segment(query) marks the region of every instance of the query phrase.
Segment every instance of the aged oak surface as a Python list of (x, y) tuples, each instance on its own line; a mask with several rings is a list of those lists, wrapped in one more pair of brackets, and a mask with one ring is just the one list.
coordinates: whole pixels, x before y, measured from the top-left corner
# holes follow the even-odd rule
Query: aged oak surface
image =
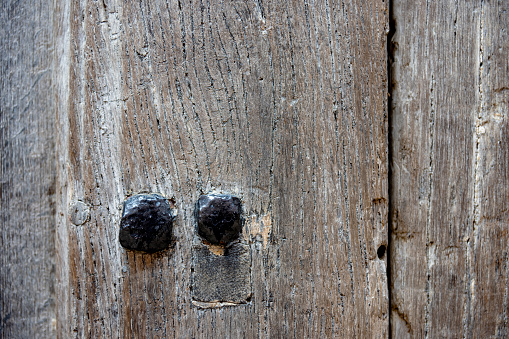
[[(386, 36), (389, 27), (386, 1), (145, 1), (60, 1), (57, 10), (57, 89), (58, 143), (57, 225), (58, 332), (61, 337), (123, 338), (158, 337), (306, 338), (319, 337), (387, 337), (389, 311), (385, 252), (377, 256), (378, 247), (387, 245), (387, 222), (388, 204)], [(240, 306), (204, 309), (192, 305), (190, 285), (192, 245), (196, 239), (194, 205), (200, 194), (213, 192), (234, 194), (242, 199), (245, 222), (241, 237), (249, 244), (252, 292), (250, 303)], [(124, 250), (117, 241), (122, 202), (131, 194), (154, 191), (174, 200), (178, 211), (174, 224), (175, 243), (169, 250), (152, 255)], [(90, 209), (89, 220), (81, 225), (72, 224), (75, 203), (86, 203)]]
[[(0, 5), (0, 185), (0, 338), (60, 337), (127, 338), (160, 337), (320, 337), (503, 338), (509, 336), (508, 185), (509, 26), (508, 1), (392, 1), (392, 39), (387, 47), (389, 18), (387, 1), (301, 2), (58, 0), (53, 2), (5, 0)], [(241, 236), (248, 249), (250, 280), (250, 298), (246, 305), (214, 308), (192, 301), (193, 246), (199, 243), (193, 211), (198, 196), (211, 192), (234, 194), (242, 199), (245, 222)], [(118, 233), (124, 199), (136, 193), (159, 193), (175, 201), (174, 241), (168, 250), (154, 254), (128, 251), (119, 246)], [(385, 247), (389, 246), (390, 272), (386, 272)], [(386, 88), (388, 50), (391, 87)], [(388, 174), (388, 135), (391, 170)]]
[(55, 228), (55, 187), (54, 116), (52, 82), (53, 42), (53, 17), (52, 4), (45, 1), (32, 0), (28, 1), (0, 1), (0, 249), (0, 338), (28, 338), (43, 337), (50, 338), (55, 336), (55, 298), (54, 294), (55, 264), (54, 232)]
[(393, 1), (394, 34), (391, 45), (393, 59), (391, 77), (392, 98), (391, 133), (391, 240), (390, 249), (391, 333), (394, 338), (460, 338), (504, 338), (509, 336), (509, 264), (508, 260), (509, 142), (508, 128), (509, 48), (509, 3), (505, 1)]

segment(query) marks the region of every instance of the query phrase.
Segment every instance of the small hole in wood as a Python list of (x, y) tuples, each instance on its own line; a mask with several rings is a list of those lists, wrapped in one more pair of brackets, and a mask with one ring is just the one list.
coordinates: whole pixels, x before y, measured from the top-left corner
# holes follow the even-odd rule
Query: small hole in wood
[(377, 250), (377, 255), (379, 259), (382, 259), (384, 257), (386, 250), (386, 246), (384, 245), (380, 245), (378, 249)]

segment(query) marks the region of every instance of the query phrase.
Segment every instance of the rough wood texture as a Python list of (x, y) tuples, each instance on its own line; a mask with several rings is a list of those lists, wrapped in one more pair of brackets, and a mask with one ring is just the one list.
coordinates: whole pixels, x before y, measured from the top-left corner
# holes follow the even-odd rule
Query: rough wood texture
[(456, 1), (393, 1), (393, 13), (395, 33), (393, 39), (391, 145), (391, 251), (390, 255), (391, 303), (391, 331), (394, 338), (451, 337), (505, 337), (509, 336), (508, 317), (509, 272), (508, 251), (509, 194), (508, 153), (508, 32), (509, 21), (506, 2)]
[[(224, 337), (241, 338), (386, 337), (388, 328), (388, 298), (385, 255), (377, 256), (377, 248), (387, 244), (387, 177), (386, 34), (389, 25), (386, 1), (255, 2), (225, 1), (81, 1), (64, 2), (58, 9), (58, 142), (58, 213), (58, 331), (61, 337), (125, 338), (144, 337)], [(242, 199), (246, 222), (242, 235), (250, 245), (253, 298), (248, 305), (205, 310), (192, 306), (190, 288), (192, 243), (195, 236), (194, 205), (199, 195), (213, 190), (237, 195)], [(154, 255), (130, 252), (120, 248), (117, 237), (122, 203), (130, 193), (157, 192), (175, 199), (178, 212), (174, 227), (176, 243), (170, 250)], [(69, 206), (76, 200), (90, 205), (90, 221), (77, 226), (70, 223)]]
[(55, 120), (52, 102), (52, 58), (53, 54), (52, 7), (47, 1), (0, 1), (0, 8), (0, 221), (0, 338), (19, 338), (54, 337), (55, 308), (54, 295), (54, 231), (55, 219), (54, 195), (55, 189), (54, 124)]
[(475, 174), (474, 199), (474, 220), (473, 235), (470, 239), (469, 257), (472, 268), (470, 281), (471, 291), (471, 301), (467, 331), (467, 336), (505, 338), (509, 337), (509, 187), (509, 1), (494, 1), (481, 4), (480, 11), (479, 57), (480, 61), (479, 106), (476, 118), (476, 127), (474, 137)]

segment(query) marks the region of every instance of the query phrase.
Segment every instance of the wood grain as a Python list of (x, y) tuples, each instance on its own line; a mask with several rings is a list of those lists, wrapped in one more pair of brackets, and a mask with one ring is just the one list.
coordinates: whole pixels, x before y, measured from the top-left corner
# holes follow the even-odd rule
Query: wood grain
[[(58, 10), (58, 132), (58, 225), (57, 229), (58, 327), (60, 337), (202, 337), (252, 338), (265, 337), (386, 337), (388, 328), (388, 297), (385, 254), (377, 255), (378, 247), (387, 245), (387, 174), (386, 35), (389, 26), (386, 1), (254, 2), (228, 1), (82, 1), (62, 2)], [(212, 191), (231, 193), (242, 198), (246, 222), (242, 235), (250, 247), (253, 297), (248, 305), (203, 310), (191, 305), (191, 245), (196, 236), (193, 209), (198, 195)], [(176, 241), (172, 249), (153, 255), (122, 250), (117, 239), (122, 202), (128, 195), (141, 192), (157, 192), (175, 200), (179, 212), (174, 227)], [(68, 206), (77, 200), (90, 205), (90, 220), (82, 225), (71, 225)]]
[(55, 336), (55, 263), (54, 259), (55, 191), (54, 111), (52, 94), (53, 44), (53, 19), (52, 4), (45, 1), (30, 0), (26, 1), (0, 1), (0, 8), (0, 249), (0, 338), (29, 338), (42, 337), (49, 338)]
[(391, 45), (393, 58), (391, 76), (392, 111), (391, 118), (391, 244), (390, 248), (391, 332), (395, 338), (450, 337), (506, 337), (508, 329), (507, 306), (508, 301), (507, 254), (508, 149), (507, 140), (507, 71), (507, 16), (504, 2), (479, 2), (430, 1), (418, 3), (410, 1), (393, 1), (394, 34)]
[(474, 215), (473, 232), (470, 241), (470, 261), (472, 265), (472, 276), (470, 280), (471, 292), (471, 303), (469, 313), (469, 325), (466, 329), (468, 336), (502, 338), (509, 337), (509, 170), (509, 57), (509, 4), (505, 1), (496, 1), (489, 3), (481, 3), (480, 14), (479, 57), (480, 61), (479, 82), (479, 109), (477, 113), (474, 137), (475, 144), (474, 153), (475, 158)]

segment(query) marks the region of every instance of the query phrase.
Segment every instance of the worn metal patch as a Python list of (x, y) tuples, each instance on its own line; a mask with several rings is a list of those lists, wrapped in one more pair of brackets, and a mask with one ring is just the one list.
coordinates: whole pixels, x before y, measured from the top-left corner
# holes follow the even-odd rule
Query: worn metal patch
[(218, 251), (199, 240), (196, 240), (193, 246), (192, 296), (194, 305), (203, 308), (208, 308), (237, 305), (249, 302), (251, 297), (250, 264), (250, 254), (248, 245), (238, 242), (232, 243), (224, 248), (224, 251)]

